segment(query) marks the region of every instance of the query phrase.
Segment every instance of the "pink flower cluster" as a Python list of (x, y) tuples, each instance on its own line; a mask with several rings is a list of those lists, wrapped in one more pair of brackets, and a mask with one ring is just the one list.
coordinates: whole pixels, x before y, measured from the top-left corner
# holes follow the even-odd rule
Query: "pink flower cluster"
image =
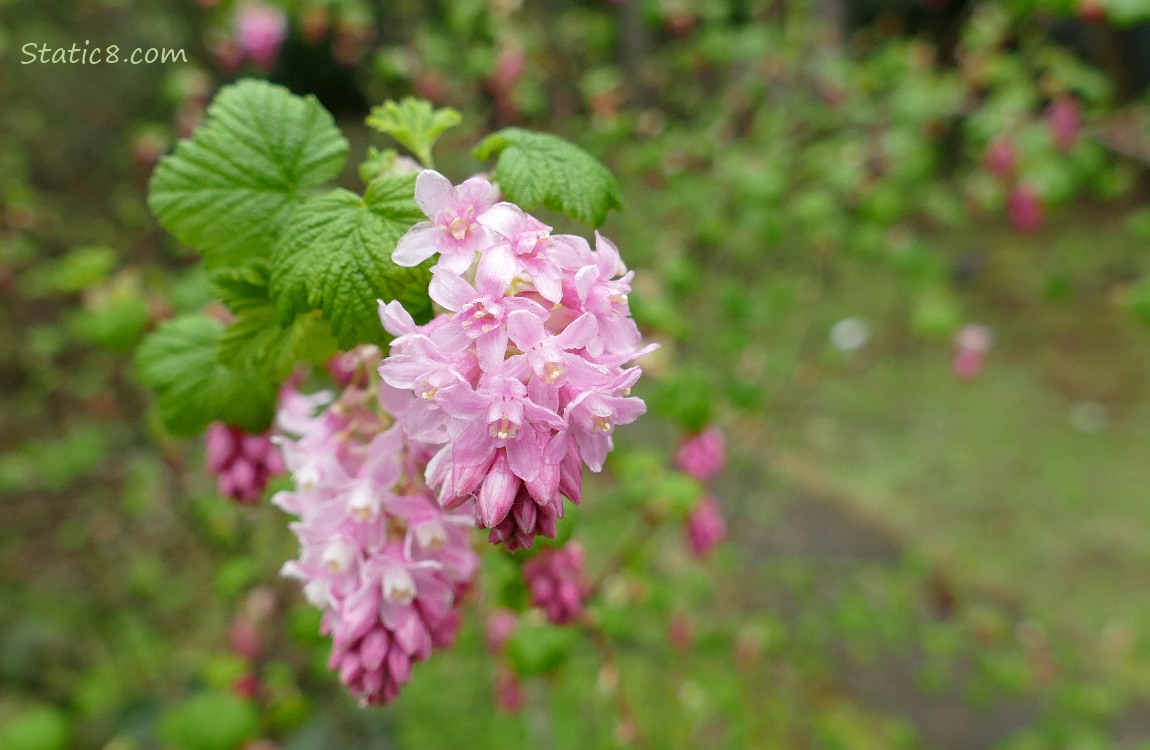
[(271, 477), (285, 473), (284, 464), (278, 451), (267, 434), (250, 434), (237, 427), (214, 421), (208, 428), (205, 438), (205, 446), (208, 472), (217, 477), (217, 487), (220, 494), (245, 504), (253, 504), (259, 500)]
[[(305, 397), (289, 390), (281, 397), (280, 428), (295, 438), (277, 437), (296, 485), (295, 491), (277, 493), (272, 502), (300, 519), (291, 526), (301, 545), (300, 557), (284, 566), (283, 574), (301, 580), (306, 598), (324, 612), (323, 629), (334, 641), (328, 665), (361, 703), (382, 705), (392, 700), (409, 680), (412, 663), (426, 659), (433, 649), (451, 645), (459, 624), (457, 606), (479, 564), (469, 541), (470, 515), (444, 511), (422, 480), (429, 453), (407, 443), (403, 430), (375, 407), (379, 389), (354, 377), (334, 403), (330, 392)], [(326, 404), (327, 408), (315, 416), (315, 409)]]
[[(454, 187), (440, 174), (426, 170), (417, 177), (415, 198), (430, 220), (414, 226), (397, 245), (393, 260), (411, 266), (438, 254), (429, 293), (443, 311), (426, 325), (418, 325), (400, 303), (380, 304), (381, 322), (394, 339), (383, 363), (379, 349), (366, 345), (333, 361), (330, 370), (343, 393), (304, 396), (288, 388), (281, 395), (278, 441), (297, 488), (277, 495), (272, 502), (300, 519), (291, 525), (302, 546), (299, 558), (285, 565), (284, 574), (301, 580), (306, 597), (324, 612), (323, 629), (334, 639), (329, 666), (364, 704), (389, 703), (409, 679), (412, 664), (453, 641), (458, 624), (457, 606), (479, 563), (468, 541), (468, 527), (490, 528), (489, 540), (514, 549), (531, 547), (537, 534), (554, 537), (565, 497), (579, 503), (583, 463), (598, 472), (611, 449), (614, 426), (629, 423), (646, 411), (643, 401), (628, 394), (642, 371), (628, 364), (647, 353), (627, 305), (631, 277), (613, 244), (597, 235), (595, 251), (580, 237), (551, 234), (551, 228), (509, 203), (497, 203), (494, 186), (478, 177)], [(546, 553), (528, 565), (532, 593), (556, 622), (576, 617), (582, 608), (582, 551), (572, 544), (562, 551)], [(382, 383), (371, 376), (377, 364)]]
[(597, 234), (594, 252), (582, 237), (551, 234), (551, 228), (509, 202), (498, 202), (495, 188), (484, 178), (471, 178), (456, 187), (435, 171), (425, 170), (417, 177), (415, 199), (429, 220), (415, 225), (399, 242), (392, 259), (399, 265), (412, 266), (438, 255), (428, 293), (444, 312), (420, 327), (397, 301), (381, 306), (381, 321), (395, 340), (379, 371), (388, 392), (385, 399), (410, 443), (431, 454), (425, 478), (445, 509), (473, 505), (477, 525), (490, 529), (489, 540), (512, 549), (529, 548), (538, 534), (553, 538), (565, 498), (580, 502), (582, 463), (599, 472), (611, 448), (614, 427), (632, 422), (646, 410), (643, 400), (628, 395), (642, 370), (628, 365), (654, 348), (640, 346), (640, 335), (628, 308), (631, 277), (613, 244)]

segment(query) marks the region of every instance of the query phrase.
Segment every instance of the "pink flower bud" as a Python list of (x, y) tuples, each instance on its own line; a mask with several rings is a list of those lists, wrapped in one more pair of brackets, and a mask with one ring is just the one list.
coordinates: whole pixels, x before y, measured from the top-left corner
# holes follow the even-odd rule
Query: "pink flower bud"
[(708, 495), (701, 499), (689, 515), (686, 528), (687, 540), (692, 551), (697, 557), (702, 558), (708, 555), (712, 548), (724, 539), (726, 535), (726, 526), (717, 500), (712, 496)]
[(721, 471), (726, 462), (725, 437), (718, 427), (710, 427), (684, 441), (679, 448), (676, 463), (678, 468), (700, 481), (706, 481)]

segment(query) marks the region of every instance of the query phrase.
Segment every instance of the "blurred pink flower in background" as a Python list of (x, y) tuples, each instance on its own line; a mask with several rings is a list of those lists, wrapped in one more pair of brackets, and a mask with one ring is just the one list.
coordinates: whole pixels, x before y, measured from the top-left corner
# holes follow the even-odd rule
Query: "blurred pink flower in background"
[(285, 467), (280, 453), (266, 434), (257, 435), (246, 433), (240, 428), (217, 422), (209, 426), (205, 438), (208, 472), (217, 477), (217, 487), (220, 494), (246, 504), (254, 504), (259, 500), (271, 477), (284, 474)]
[(706, 481), (722, 470), (726, 462), (726, 452), (725, 437), (718, 427), (710, 427), (687, 439), (680, 445), (675, 466), (700, 481)]
[(993, 335), (988, 327), (976, 324), (967, 324), (956, 334), (954, 343), (955, 355), (952, 364), (952, 370), (957, 377), (964, 380), (976, 379), (985, 367), (986, 356), (993, 343)]
[(700, 558), (707, 556), (714, 547), (726, 537), (726, 527), (718, 502), (713, 496), (708, 495), (703, 497), (691, 512), (688, 518), (686, 530), (688, 543), (693, 553)]
[(1081, 109), (1078, 102), (1073, 96), (1063, 95), (1056, 98), (1049, 107), (1046, 114), (1047, 122), (1056, 147), (1063, 152), (1070, 151), (1077, 141), (1082, 122)]
[(517, 714), (525, 707), (526, 699), (521, 683), (515, 673), (505, 667), (500, 667), (494, 677), (494, 694), (497, 709), (506, 714)]
[(494, 655), (501, 653), (506, 643), (518, 626), (518, 617), (514, 612), (504, 609), (497, 609), (490, 613), (487, 618), (485, 636), (485, 642), (489, 652)]
[(279, 51), (288, 31), (288, 19), (283, 10), (277, 7), (254, 2), (247, 2), (239, 5), (236, 9), (234, 20), (234, 32), (241, 54), (259, 67), (270, 68), (275, 64)]
[(1042, 224), (1045, 217), (1041, 200), (1034, 188), (1025, 184), (1021, 184), (1012, 191), (1008, 201), (1008, 212), (1013, 226), (1020, 232), (1028, 233), (1038, 230)]
[(983, 157), (984, 168), (993, 175), (1001, 179), (1006, 179), (1012, 176), (1017, 166), (1017, 154), (1012, 140), (1005, 137), (997, 137), (989, 143)]
[(524, 566), (523, 572), (531, 597), (532, 604), (542, 608), (551, 622), (558, 625), (568, 624), (578, 619), (583, 614), (583, 603), (589, 592), (584, 573), (585, 554), (578, 542), (571, 542), (561, 548), (544, 550)]

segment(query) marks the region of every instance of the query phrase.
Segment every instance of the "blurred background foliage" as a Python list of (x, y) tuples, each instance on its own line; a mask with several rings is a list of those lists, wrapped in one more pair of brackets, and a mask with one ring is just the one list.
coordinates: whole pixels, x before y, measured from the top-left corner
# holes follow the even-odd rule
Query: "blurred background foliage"
[[(1147, 0), (619, 0), (290, 1), (266, 6), (285, 26), (271, 54), (245, 54), (239, 18), (252, 4), (182, 0), (0, 0), (0, 498), (0, 749), (523, 747), (1150, 748), (1150, 504), (1150, 275), (1146, 167), (1149, 158), (1150, 4)], [(593, 573), (682, 490), (665, 470), (678, 435), (716, 422), (727, 431), (731, 463), (716, 487), (731, 539), (702, 565), (691, 561), (675, 523), (650, 536), (605, 577), (594, 615), (607, 641), (529, 623), (507, 666), (484, 651), (481, 619), (515, 568), (486, 549), (486, 578), (456, 649), (418, 667), (411, 687), (390, 709), (360, 711), (327, 672), (315, 615), (277, 574), (293, 543), (278, 510), (239, 508), (216, 496), (197, 445), (165, 438), (127, 363), (141, 336), (163, 318), (202, 308), (212, 293), (192, 254), (159, 231), (143, 202), (153, 162), (193, 129), (217, 86), (253, 74), (320, 97), (362, 154), (373, 141), (362, 121), (371, 104), (411, 93), (461, 110), (465, 123), (440, 143), (440, 168), (458, 180), (480, 167), (465, 155), (481, 133), (510, 123), (560, 133), (598, 155), (620, 175), (626, 206), (604, 229), (638, 273), (633, 304), (642, 327), (664, 348), (648, 362), (650, 417), (619, 436), (620, 450), (567, 523), (586, 547)], [(187, 63), (139, 65), (24, 64), (23, 46), (86, 44), (185, 50)], [(493, 710), (494, 679), (508, 667), (525, 679), (526, 707), (511, 716)]]

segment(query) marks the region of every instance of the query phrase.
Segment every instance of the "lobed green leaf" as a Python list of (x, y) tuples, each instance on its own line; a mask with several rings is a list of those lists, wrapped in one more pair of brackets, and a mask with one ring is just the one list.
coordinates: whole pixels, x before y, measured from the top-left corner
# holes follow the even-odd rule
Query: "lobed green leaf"
[(622, 208), (621, 192), (615, 177), (604, 165), (582, 149), (556, 136), (514, 128), (506, 128), (487, 137), (473, 150), (476, 158), (483, 160), (499, 157), (493, 174), (504, 194), (511, 201), (528, 210), (540, 205), (591, 226), (600, 226), (611, 209)]
[(270, 381), (281, 382), (291, 374), (297, 362), (322, 363), (339, 350), (329, 325), (318, 313), (300, 315), (282, 326), (278, 314), (270, 299), (270, 269), (267, 263), (257, 262), (243, 267), (224, 269), (214, 275), (212, 281), (220, 297), (237, 319), (226, 328), (221, 337), (218, 356), (222, 363), (239, 370), (254, 370)]
[(401, 102), (390, 101), (373, 108), (366, 121), (367, 125), (380, 132), (391, 136), (411, 151), (423, 165), (430, 167), (434, 165), (431, 150), (438, 138), (448, 129), (461, 123), (461, 116), (456, 110), (448, 108), (434, 109), (428, 101), (406, 96)]
[(261, 81), (245, 80), (221, 90), (207, 111), (207, 122), (159, 163), (149, 184), (148, 205), (163, 227), (181, 241), (199, 251), (210, 266), (235, 264), (254, 257), (270, 257), (290, 213), (314, 188), (337, 176), (346, 161), (348, 145), (329, 114), (314, 97), (296, 97), (285, 88)]
[(431, 276), (425, 267), (407, 268), (394, 265), (390, 256), (401, 236), (423, 216), (414, 201), (414, 175), (380, 177), (371, 183), (364, 198), (342, 188), (312, 199), (295, 211), (274, 257), (270, 289), (281, 323), (313, 310), (323, 311), (342, 349), (365, 343), (385, 343), (387, 338), (378, 319), (377, 300), (400, 300), (416, 318), (426, 317), (431, 308), (426, 290)]
[(155, 391), (160, 415), (165, 428), (177, 436), (191, 436), (217, 419), (252, 432), (261, 432), (269, 426), (273, 418), (276, 399), (276, 385), (252, 373), (233, 370), (219, 361), (217, 355), (223, 331), (223, 324), (202, 315), (187, 315), (163, 323), (144, 340), (137, 351), (136, 368), (140, 380)]

